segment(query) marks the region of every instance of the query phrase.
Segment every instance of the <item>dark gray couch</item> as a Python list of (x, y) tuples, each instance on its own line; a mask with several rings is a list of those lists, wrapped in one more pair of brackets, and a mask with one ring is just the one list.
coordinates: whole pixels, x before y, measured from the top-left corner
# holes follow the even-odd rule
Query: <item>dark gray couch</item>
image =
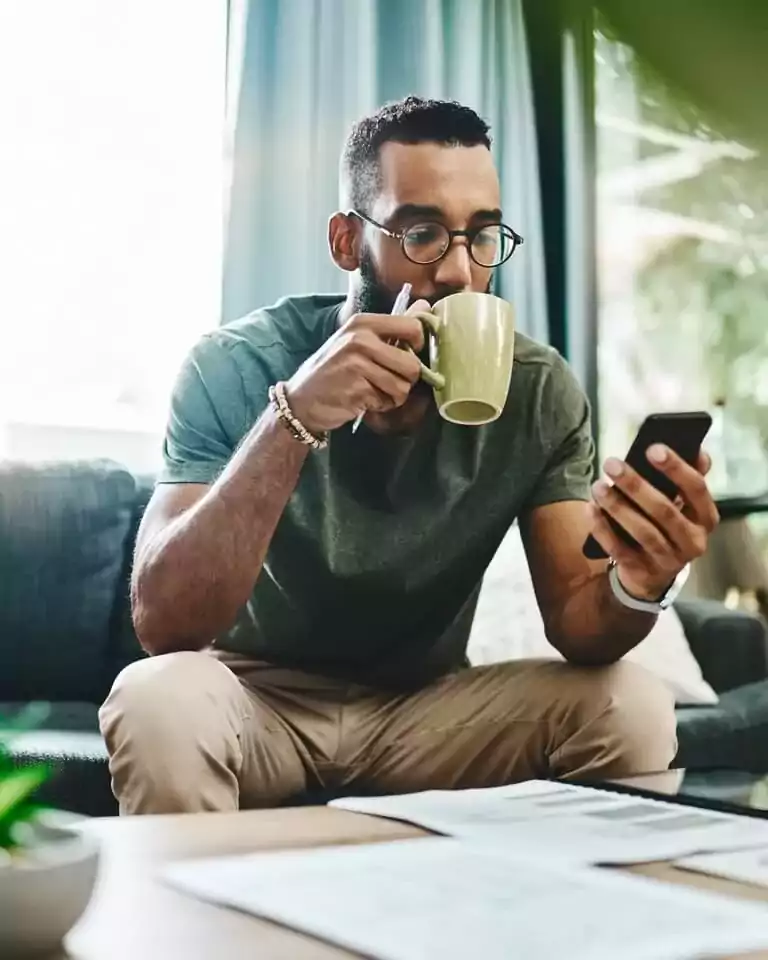
[[(13, 713), (28, 700), (50, 700), (53, 709), (44, 727), (17, 740), (14, 749), (18, 764), (29, 763), (43, 757), (55, 760), (60, 772), (45, 789), (42, 800), (93, 816), (115, 813), (106, 767), (106, 756), (97, 728), (97, 710), (118, 671), (141, 654), (131, 626), (128, 593), (129, 565), (137, 523), (150, 494), (150, 484), (110, 461), (44, 465), (0, 465), (0, 714)], [(723, 696), (717, 707), (679, 709), (680, 744), (678, 764), (696, 768), (737, 767), (768, 773), (768, 665), (765, 630), (762, 621), (711, 602), (697, 601), (677, 605), (690, 643), (706, 677)]]

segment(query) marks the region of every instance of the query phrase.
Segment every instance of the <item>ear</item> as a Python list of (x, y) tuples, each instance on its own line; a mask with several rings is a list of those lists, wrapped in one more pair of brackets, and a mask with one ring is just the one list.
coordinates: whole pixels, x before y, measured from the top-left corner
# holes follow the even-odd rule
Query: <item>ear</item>
[(328, 243), (331, 256), (336, 265), (341, 269), (347, 272), (352, 272), (358, 269), (360, 260), (359, 254), (360, 240), (359, 224), (354, 217), (337, 212), (330, 219), (328, 225)]

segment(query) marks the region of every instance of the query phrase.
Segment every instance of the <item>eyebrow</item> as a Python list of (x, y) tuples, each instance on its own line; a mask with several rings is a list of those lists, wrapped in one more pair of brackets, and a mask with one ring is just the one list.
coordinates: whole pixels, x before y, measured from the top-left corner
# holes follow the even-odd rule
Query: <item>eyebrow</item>
[[(407, 203), (399, 206), (390, 217), (391, 221), (401, 221), (412, 220), (416, 218), (436, 219), (441, 220), (445, 219), (445, 212), (438, 206)], [(502, 211), (498, 208), (482, 209), (473, 212), (470, 221), (502, 222)]]

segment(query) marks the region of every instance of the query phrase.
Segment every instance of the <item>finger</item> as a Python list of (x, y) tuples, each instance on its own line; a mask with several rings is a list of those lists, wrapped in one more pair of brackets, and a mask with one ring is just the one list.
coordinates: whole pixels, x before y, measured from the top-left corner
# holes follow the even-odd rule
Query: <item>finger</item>
[(431, 311), (431, 307), (428, 301), (420, 299), (413, 302), (406, 311), (406, 315), (414, 315), (423, 312), (427, 312)]
[(677, 454), (663, 444), (653, 444), (646, 453), (653, 466), (672, 480), (686, 504), (683, 512), (688, 518), (701, 525), (707, 532), (711, 532), (719, 521), (719, 515), (704, 478), (698, 468), (687, 463)]
[(366, 381), (355, 390), (354, 403), (350, 403), (350, 407), (354, 406), (355, 412), (354, 417), (372, 412), (377, 413), (383, 413), (393, 410), (397, 405), (389, 394), (379, 389), (372, 383)]
[[(597, 504), (604, 513), (613, 518), (636, 542), (650, 565), (659, 570), (663, 570), (679, 565), (677, 548), (668, 540), (659, 528), (640, 512), (638, 508), (615, 487), (611, 487), (604, 480), (598, 480), (593, 486), (593, 495)], [(632, 549), (636, 560), (637, 550)]]
[(624, 562), (630, 562), (637, 563), (639, 556), (639, 551), (626, 543), (612, 528), (602, 510), (594, 503), (589, 503), (588, 508), (592, 522), (592, 535), (609, 557), (617, 563)]
[(408, 380), (395, 374), (374, 362), (370, 362), (368, 368), (364, 373), (365, 379), (378, 393), (387, 398), (390, 408), (400, 406), (407, 400), (413, 384)]
[(629, 501), (639, 508), (676, 548), (680, 555), (688, 555), (690, 551), (696, 552), (694, 541), (698, 538), (699, 532), (693, 523), (683, 515), (680, 505), (676, 500), (671, 500), (641, 476), (628, 464), (612, 457), (606, 460), (604, 466), (606, 473), (611, 479), (615, 488)]
[(412, 351), (395, 346), (382, 341), (376, 337), (372, 337), (360, 345), (361, 352), (371, 361), (401, 378), (407, 381), (410, 386), (420, 378), (421, 368), (419, 361)]
[(366, 396), (365, 403), (362, 404), (358, 413), (364, 417), (371, 413), (375, 413), (380, 414), (389, 412), (394, 409), (394, 404), (390, 398), (384, 394), (378, 391), (370, 384)]
[(700, 450), (695, 466), (696, 469), (705, 477), (710, 472), (712, 464), (711, 458), (705, 451)]
[(348, 329), (353, 332), (365, 330), (371, 331), (382, 340), (386, 342), (400, 340), (405, 342), (418, 352), (424, 347), (424, 331), (421, 322), (413, 316), (397, 315), (361, 314), (354, 317), (349, 321)]

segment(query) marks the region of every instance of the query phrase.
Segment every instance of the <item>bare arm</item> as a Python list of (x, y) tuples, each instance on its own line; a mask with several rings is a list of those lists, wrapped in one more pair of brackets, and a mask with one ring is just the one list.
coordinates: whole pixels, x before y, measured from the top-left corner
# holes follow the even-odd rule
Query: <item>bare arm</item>
[(588, 503), (581, 501), (567, 501), (538, 507), (519, 522), (535, 591), (549, 641), (569, 661), (582, 664), (607, 664), (620, 659), (646, 636), (657, 619), (653, 616), (626, 608), (616, 600), (610, 588), (605, 561), (593, 562), (583, 556), (582, 545), (594, 526)]
[[(176, 483), (157, 487), (139, 530), (132, 582), (132, 605), (135, 628), (142, 646), (152, 654), (204, 647), (231, 627), (258, 577), (276, 527), (294, 489), (309, 449), (297, 441), (268, 408), (245, 438), (213, 485)], [(288, 400), (296, 416), (315, 434), (330, 430), (354, 419), (361, 409), (386, 410), (403, 404), (421, 371), (415, 355), (389, 344), (389, 340), (405, 340), (418, 350), (423, 343), (423, 332), (418, 319), (363, 314), (352, 318), (300, 367), (288, 385)], [(417, 311), (424, 305), (418, 302), (410, 308)]]
[(256, 581), (276, 525), (295, 486), (309, 448), (297, 443), (269, 410), (260, 418), (214, 485), (186, 484), (159, 485), (147, 509), (138, 536), (132, 585), (132, 604), (135, 627), (142, 646), (154, 655), (180, 649), (200, 649), (232, 624)]
[[(613, 595), (606, 572), (607, 563), (587, 561), (582, 552), (583, 541), (591, 532), (617, 564), (617, 573), (624, 589), (637, 598), (654, 601), (662, 596), (686, 564), (705, 553), (708, 537), (718, 522), (718, 513), (703, 479), (710, 466), (708, 457), (701, 453), (695, 467), (689, 465), (669, 449), (651, 447), (649, 456), (657, 452), (663, 457), (652, 462), (668, 476), (680, 493), (675, 505), (626, 464), (611, 457), (605, 465), (614, 482), (613, 487), (600, 480), (592, 486), (596, 502), (565, 501), (535, 508), (520, 524), (538, 600), (550, 642), (570, 661), (588, 664), (610, 663), (622, 657), (648, 634), (656, 616), (624, 607)], [(605, 520), (606, 512), (635, 539), (638, 547), (630, 547), (620, 539)]]
[[(693, 469), (669, 451), (663, 463), (654, 461), (655, 466), (666, 474), (680, 493), (680, 505), (673, 504), (627, 465), (611, 457), (603, 464), (614, 485), (600, 481), (591, 484), (593, 453), (588, 404), (571, 370), (562, 361), (553, 364), (538, 407), (553, 447), (548, 466), (539, 482), (529, 507), (520, 518), (520, 527), (538, 603), (550, 643), (567, 659), (582, 664), (608, 664), (621, 658), (647, 635), (655, 624), (655, 615), (628, 608), (614, 597), (607, 572), (607, 563), (587, 560), (581, 549), (590, 532), (617, 564), (616, 572), (626, 592), (639, 599), (654, 601), (662, 596), (687, 562), (704, 552), (708, 534), (717, 522), (717, 513), (702, 477), (710, 467), (706, 456)], [(638, 547), (633, 549), (617, 536), (605, 519), (606, 512), (631, 535)], [(592, 502), (582, 499), (591, 492)]]

